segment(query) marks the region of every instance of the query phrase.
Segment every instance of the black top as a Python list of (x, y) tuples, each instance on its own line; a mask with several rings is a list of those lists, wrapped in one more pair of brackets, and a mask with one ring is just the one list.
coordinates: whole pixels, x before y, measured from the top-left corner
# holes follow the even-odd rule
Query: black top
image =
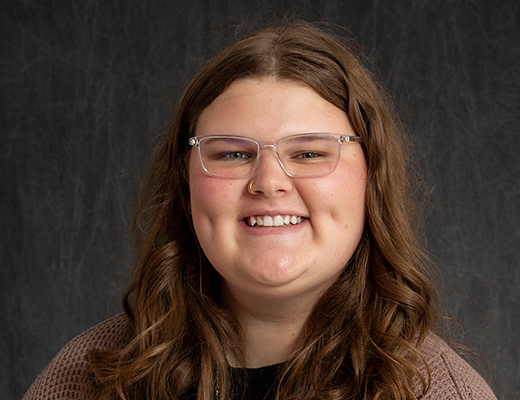
[[(233, 396), (234, 400), (273, 400), (276, 394), (277, 376), (278, 369), (281, 364), (277, 364), (269, 366), (253, 369), (245, 369), (231, 368), (232, 382), (235, 382), (233, 390)], [(197, 387), (193, 387), (181, 397), (186, 400), (193, 400), (197, 399)], [(244, 393), (244, 385), (246, 385), (245, 395)], [(216, 397), (218, 400), (218, 393)]]
[[(246, 393), (244, 400), (267, 400), (274, 399), (276, 393), (277, 373), (279, 364), (253, 369), (247, 369), (248, 381)], [(239, 394), (238, 398), (240, 398)]]

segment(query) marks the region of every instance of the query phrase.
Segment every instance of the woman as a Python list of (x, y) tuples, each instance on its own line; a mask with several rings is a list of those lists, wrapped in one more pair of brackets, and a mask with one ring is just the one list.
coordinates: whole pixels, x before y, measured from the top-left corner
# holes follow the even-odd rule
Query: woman
[(110, 319), (73, 340), (47, 368), (25, 397), (31, 399), (48, 397), (98, 399), (164, 399), (191, 398), (210, 399), (267, 398), (290, 399), (467, 399), (493, 399), (493, 394), (480, 377), (431, 331), (436, 316), (431, 286), (424, 273), (425, 258), (418, 244), (408, 167), (392, 104), (354, 54), (333, 36), (307, 24), (293, 23), (258, 31), (225, 47), (204, 66), (186, 89), (166, 136), (151, 164), (136, 215), (137, 269), (124, 301), (125, 314)]

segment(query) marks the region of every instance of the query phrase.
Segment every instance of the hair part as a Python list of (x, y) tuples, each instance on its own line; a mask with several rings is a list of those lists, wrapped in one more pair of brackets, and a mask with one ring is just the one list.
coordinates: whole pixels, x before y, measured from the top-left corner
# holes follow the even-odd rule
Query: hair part
[(234, 81), (250, 78), (267, 78), (293, 82), (310, 87), (323, 98), (345, 112), (357, 134), (361, 136), (367, 163), (366, 228), (357, 249), (340, 278), (319, 300), (298, 339), (295, 352), (282, 371), (277, 392), (278, 399), (376, 399), (383, 398), (414, 399), (421, 393), (412, 393), (413, 382), (422, 382), (423, 393), (427, 391), (429, 378), (421, 375), (418, 368), (423, 359), (417, 349), (435, 320), (433, 289), (423, 270), (428, 261), (418, 242), (416, 223), (418, 215), (411, 196), (414, 182), (406, 155), (404, 136), (390, 98), (364, 65), (352, 45), (313, 25), (301, 22), (291, 22), (256, 31), (226, 46), (205, 64), (185, 90), (164, 138), (153, 159), (137, 206), (134, 229), (137, 252), (137, 267), (131, 284), (125, 293), (124, 308), (132, 327), (128, 339), (121, 348), (103, 352), (93, 350), (89, 355), (89, 375), (96, 398), (131, 399), (146, 396), (157, 399), (179, 398), (189, 393), (205, 399), (215, 398), (216, 388), (221, 400), (233, 398), (233, 377), (225, 356), (232, 354), (236, 360), (244, 360), (241, 332), (237, 321), (222, 303), (217, 282), (218, 276), (199, 246), (189, 211), (188, 163), (190, 151), (187, 139), (194, 133), (200, 113)]

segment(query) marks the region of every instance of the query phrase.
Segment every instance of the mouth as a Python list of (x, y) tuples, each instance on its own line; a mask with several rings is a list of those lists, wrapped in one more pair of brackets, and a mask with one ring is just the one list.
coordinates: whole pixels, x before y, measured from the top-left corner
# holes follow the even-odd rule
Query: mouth
[(264, 215), (262, 216), (251, 216), (244, 218), (246, 225), (253, 227), (280, 227), (294, 225), (298, 225), (306, 219), (304, 217), (292, 215), (276, 215), (272, 216), (268, 215)]

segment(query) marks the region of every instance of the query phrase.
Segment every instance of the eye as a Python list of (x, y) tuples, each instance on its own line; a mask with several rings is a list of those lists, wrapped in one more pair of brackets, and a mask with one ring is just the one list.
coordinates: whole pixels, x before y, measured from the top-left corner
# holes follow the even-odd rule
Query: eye
[(243, 152), (234, 151), (236, 152), (231, 152), (227, 154), (227, 157), (232, 160), (242, 159), (246, 158), (250, 158), (250, 156)]
[(327, 156), (324, 153), (315, 151), (304, 151), (306, 152), (301, 152), (297, 154), (293, 155), (292, 159), (293, 158), (309, 159)]
[(329, 157), (330, 157), (330, 154), (322, 151), (310, 150), (306, 150), (304, 151), (300, 151), (292, 153), (288, 159), (293, 162), (299, 163), (316, 162), (320, 162)]
[(228, 152), (223, 152), (219, 153), (216, 159), (224, 161), (246, 161), (255, 157), (251, 153), (240, 151), (230, 151)]

